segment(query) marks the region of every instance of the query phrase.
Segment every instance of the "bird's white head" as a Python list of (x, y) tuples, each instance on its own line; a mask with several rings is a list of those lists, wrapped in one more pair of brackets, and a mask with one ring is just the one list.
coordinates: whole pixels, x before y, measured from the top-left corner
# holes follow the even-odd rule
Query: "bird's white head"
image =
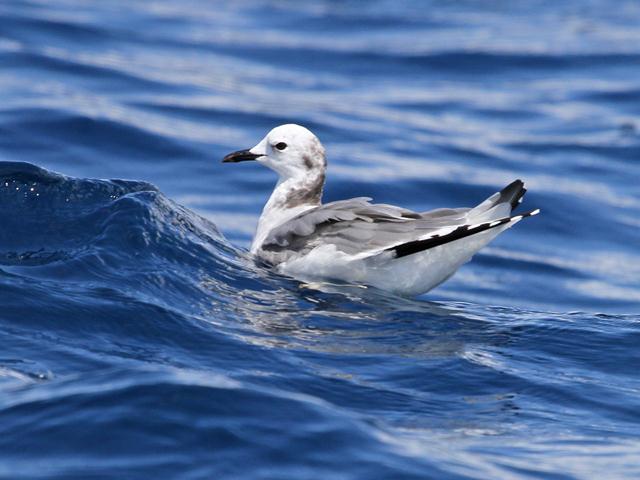
[(234, 152), (224, 157), (223, 162), (238, 162), (250, 160), (254, 160), (277, 172), (282, 180), (291, 178), (308, 177), (320, 174), (324, 175), (326, 164), (324, 148), (316, 136), (306, 128), (295, 124), (285, 124), (272, 129), (257, 145), (250, 149)]

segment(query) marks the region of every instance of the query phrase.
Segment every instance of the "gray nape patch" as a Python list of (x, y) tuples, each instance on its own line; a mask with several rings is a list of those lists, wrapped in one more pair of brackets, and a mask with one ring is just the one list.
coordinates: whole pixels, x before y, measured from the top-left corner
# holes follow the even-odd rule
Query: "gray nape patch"
[(303, 155), (303, 161), (306, 168), (310, 170), (313, 169), (313, 162), (310, 156), (308, 155)]
[(320, 173), (308, 183), (303, 184), (301, 187), (290, 191), (283, 203), (283, 207), (288, 208), (294, 208), (301, 205), (312, 204), (319, 204), (321, 201), (322, 194), (325, 181), (325, 173)]

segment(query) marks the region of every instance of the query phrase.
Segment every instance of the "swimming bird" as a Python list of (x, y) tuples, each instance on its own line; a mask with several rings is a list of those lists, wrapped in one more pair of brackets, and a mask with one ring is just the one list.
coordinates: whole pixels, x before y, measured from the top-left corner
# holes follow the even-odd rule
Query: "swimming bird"
[(522, 180), (516, 180), (473, 208), (445, 208), (424, 212), (415, 212), (398, 206), (370, 203), (372, 198), (362, 197), (322, 204), (321, 199), (325, 180), (326, 164), (325, 149), (317, 137), (304, 127), (292, 123), (274, 128), (253, 148), (234, 152), (224, 156), (223, 163), (255, 161), (275, 171), (279, 177), (276, 185), (262, 212), (250, 250), (256, 257), (273, 266), (280, 273), (306, 281), (338, 280), (377, 288), (406, 296), (414, 296), (427, 292), (449, 278), (479, 250), (501, 233), (522, 219), (539, 213), (538, 209), (511, 217), (512, 211), (521, 201), (526, 191)]

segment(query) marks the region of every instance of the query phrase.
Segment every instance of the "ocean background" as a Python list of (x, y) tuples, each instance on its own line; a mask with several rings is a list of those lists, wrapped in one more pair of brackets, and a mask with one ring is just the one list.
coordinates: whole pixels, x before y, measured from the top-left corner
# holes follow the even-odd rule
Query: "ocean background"
[[(595, 479), (640, 478), (640, 3), (635, 1), (242, 1), (236, 2), (172, 1), (0, 0), (0, 479)], [(541, 208), (542, 213), (508, 230), (441, 287), (414, 300), (366, 289), (346, 286), (318, 291), (256, 265), (246, 253), (260, 212), (274, 184), (275, 174), (255, 164), (221, 165), (224, 154), (254, 145), (274, 126), (291, 122), (306, 125), (324, 142), (330, 163), (324, 201), (364, 196), (418, 210), (474, 205), (518, 177), (529, 189), (521, 209)]]

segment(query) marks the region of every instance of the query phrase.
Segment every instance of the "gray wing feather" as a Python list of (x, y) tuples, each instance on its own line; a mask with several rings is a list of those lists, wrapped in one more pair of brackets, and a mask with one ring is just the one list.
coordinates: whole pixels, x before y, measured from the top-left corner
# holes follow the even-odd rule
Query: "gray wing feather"
[(466, 213), (470, 209), (443, 209), (432, 212), (419, 213), (390, 205), (369, 203), (367, 197), (326, 204), (304, 212), (271, 231), (262, 245), (263, 252), (270, 254), (262, 256), (275, 263), (286, 260), (290, 255), (303, 253), (323, 244), (333, 244), (339, 250), (349, 254), (355, 254), (363, 251), (380, 249), (415, 239), (447, 226), (460, 225), (466, 223)]
[(440, 209), (419, 213), (399, 207), (383, 204), (370, 204), (370, 198), (362, 197), (328, 203), (306, 211), (272, 230), (263, 243), (260, 254), (264, 259), (278, 264), (293, 255), (303, 254), (320, 245), (333, 244), (338, 250), (348, 254), (355, 254), (370, 250), (377, 251), (426, 237), (444, 228), (466, 225), (503, 217), (511, 211), (511, 205), (498, 192), (474, 208)]

